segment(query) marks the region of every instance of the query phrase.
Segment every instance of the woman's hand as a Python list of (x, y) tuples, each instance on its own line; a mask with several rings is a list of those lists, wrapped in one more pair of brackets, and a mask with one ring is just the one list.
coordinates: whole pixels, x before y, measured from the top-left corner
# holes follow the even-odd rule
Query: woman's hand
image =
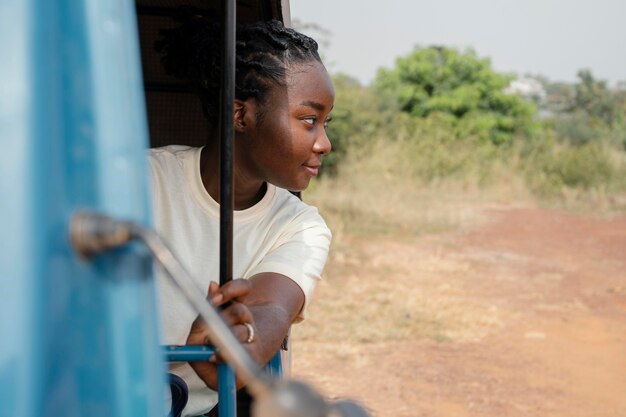
[[(222, 306), (221, 316), (250, 355), (259, 365), (264, 365), (279, 349), (292, 324), (304, 303), (304, 292), (292, 279), (280, 274), (266, 272), (257, 274), (247, 279), (234, 279), (220, 288), (215, 282), (209, 286), (208, 299), (216, 306)], [(209, 362), (190, 362), (191, 366), (202, 380), (212, 389), (217, 389), (217, 364), (221, 359), (218, 355)], [(199, 317), (194, 321), (186, 344), (193, 345), (210, 343), (207, 326)], [(250, 333), (245, 323), (249, 323), (254, 333), (251, 343), (247, 343)], [(243, 386), (242, 380), (237, 379), (238, 388)]]
[[(209, 287), (207, 299), (216, 307), (223, 307), (220, 315), (236, 337), (255, 361), (260, 364), (263, 357), (259, 340), (259, 333), (255, 324), (253, 315), (249, 309), (244, 303), (245, 298), (249, 295), (252, 287), (250, 282), (245, 279), (235, 279), (221, 286), (212, 281)], [(190, 362), (191, 366), (201, 379), (212, 389), (217, 389), (217, 365), (222, 359), (219, 354), (214, 356), (207, 362)], [(208, 328), (199, 315), (192, 325), (186, 344), (195, 345), (210, 344)], [(244, 385), (238, 378), (237, 383), (238, 388)]]

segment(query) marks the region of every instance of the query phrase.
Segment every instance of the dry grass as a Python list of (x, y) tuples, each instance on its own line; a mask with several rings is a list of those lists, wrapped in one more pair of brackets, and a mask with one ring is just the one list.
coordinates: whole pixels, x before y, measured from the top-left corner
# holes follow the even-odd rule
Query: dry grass
[(617, 207), (614, 201), (617, 197), (598, 188), (590, 193), (580, 193), (565, 189), (560, 201), (537, 201), (527, 187), (525, 180), (516, 168), (514, 157), (505, 162), (491, 161), (489, 171), (491, 181), (481, 181), (484, 172), (470, 164), (463, 171), (463, 175), (425, 182), (415, 172), (415, 165), (425, 161), (414, 161), (415, 150), (409, 151), (403, 141), (376, 142), (364, 153), (355, 152), (342, 166), (338, 176), (314, 182), (305, 195), (305, 200), (317, 206), (333, 231), (333, 245), (323, 281), (319, 285), (305, 325), (294, 327), (294, 336), (302, 350), (322, 349), (325, 355), (330, 354), (346, 359), (352, 357), (359, 345), (393, 340), (478, 341), (502, 323), (505, 313), (492, 306), (468, 303), (458, 280), (446, 279), (452, 276), (463, 276), (471, 269), (467, 259), (433, 255), (432, 248), (422, 247), (430, 235), (463, 230), (478, 225), (485, 208), (550, 204), (575, 210), (593, 210), (607, 213)]
[[(329, 262), (303, 324), (292, 327), (295, 376), (310, 380), (334, 398), (350, 395), (370, 407), (373, 415), (387, 416), (448, 415), (509, 415), (500, 404), (544, 404), (554, 400), (554, 387), (543, 363), (532, 369), (539, 347), (558, 340), (553, 330), (546, 332), (537, 312), (556, 314), (559, 321), (580, 306), (569, 298), (570, 293), (553, 290), (560, 287), (563, 274), (552, 262), (533, 261), (533, 256), (488, 242), (510, 238), (510, 223), (503, 223), (497, 238), (483, 237), (486, 247), (475, 240), (491, 226), (480, 227), (487, 208), (546, 205), (603, 215), (626, 210), (626, 201), (603, 185), (584, 191), (562, 187), (560, 195), (544, 199), (532, 190), (517, 151), (504, 158), (493, 157), (484, 170), (474, 161), (463, 164), (471, 150), (459, 148), (457, 156), (438, 150), (426, 156), (401, 141), (392, 141), (384, 146), (379, 142), (344, 161), (338, 176), (315, 182), (305, 194), (304, 199), (318, 207), (334, 234)], [(442, 165), (459, 169), (450, 175), (431, 176)], [(517, 218), (512, 222), (525, 227), (525, 222)], [(569, 268), (572, 262), (567, 258), (564, 267)], [(562, 371), (554, 381), (562, 382)], [(560, 347), (554, 357), (560, 361)], [(548, 353), (548, 364), (555, 361)]]
[(349, 238), (333, 251), (324, 279), (318, 288), (315, 302), (311, 305), (306, 325), (293, 330), (299, 340), (321, 342), (371, 343), (393, 340), (414, 340), (426, 338), (438, 341), (458, 340), (467, 341), (478, 340), (485, 336), (493, 326), (498, 326), (501, 320), (499, 312), (491, 306), (468, 304), (462, 288), (456, 286), (445, 278), (450, 274), (465, 274), (472, 266), (465, 260), (434, 255), (425, 248), (420, 248), (407, 242), (399, 243), (380, 238), (366, 240)]
[(333, 230), (335, 241), (345, 235), (374, 237), (387, 236), (397, 238), (413, 237), (430, 233), (462, 228), (477, 222), (477, 208), (495, 204), (524, 204), (534, 201), (519, 175), (513, 174), (508, 166), (493, 163), (489, 170), (500, 180), (486, 185), (480, 178), (482, 174), (470, 168), (460, 177), (452, 176), (448, 178), (420, 180), (420, 176), (415, 174), (416, 166), (423, 162), (410, 157), (418, 151), (403, 141), (373, 142), (361, 152), (355, 152), (343, 162), (338, 176), (312, 183), (305, 195), (306, 201), (318, 207)]
[[(445, 278), (447, 274), (463, 274), (469, 267), (464, 261), (431, 256), (431, 252), (419, 249), (415, 244), (419, 239), (431, 234), (464, 229), (481, 221), (480, 212), (487, 206), (527, 202), (532, 201), (520, 181), (511, 177), (505, 186), (481, 187), (476, 179), (446, 180), (418, 183), (412, 173), (412, 162), (404, 157), (402, 144), (392, 143), (372, 150), (368, 156), (357, 156), (344, 162), (340, 175), (313, 183), (305, 195), (305, 200), (317, 206), (333, 231), (333, 246), (323, 281), (319, 285), (305, 325), (294, 327), (294, 338), (306, 343), (298, 343), (301, 349), (320, 349), (319, 341), (333, 346), (331, 354), (348, 358), (359, 343), (375, 343), (380, 341), (430, 339), (442, 342), (450, 340), (476, 341), (486, 335), (491, 327), (499, 325), (499, 313), (488, 306), (466, 304), (461, 288), (451, 285)], [(343, 343), (337, 349), (336, 340)]]

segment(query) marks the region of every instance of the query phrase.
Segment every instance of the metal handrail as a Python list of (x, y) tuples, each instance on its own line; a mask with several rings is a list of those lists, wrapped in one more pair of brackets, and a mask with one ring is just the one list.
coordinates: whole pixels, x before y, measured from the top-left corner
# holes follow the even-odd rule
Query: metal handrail
[(185, 345), (181, 346), (173, 345), (161, 346), (167, 362), (189, 362), (208, 361), (217, 351), (213, 346), (207, 345)]

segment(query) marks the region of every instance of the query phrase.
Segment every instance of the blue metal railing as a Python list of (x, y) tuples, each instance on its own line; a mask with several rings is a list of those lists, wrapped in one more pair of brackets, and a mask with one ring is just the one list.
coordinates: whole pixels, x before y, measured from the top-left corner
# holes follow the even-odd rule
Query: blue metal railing
[[(206, 345), (189, 345), (181, 346), (167, 345), (162, 347), (166, 362), (193, 362), (208, 361), (217, 351), (214, 346)], [(225, 370), (220, 368), (225, 365), (221, 363), (218, 367), (218, 372), (227, 373), (231, 373), (233, 376), (232, 380), (219, 379), (218, 398), (218, 408), (220, 416), (233, 417), (237, 417), (236, 390), (236, 381), (231, 367)], [(278, 351), (270, 360), (263, 370), (270, 376), (276, 378), (281, 378), (283, 374), (282, 358), (281, 351)], [(225, 403), (220, 406), (223, 400)]]
[(163, 351), (165, 355), (165, 360), (169, 362), (185, 362), (208, 361), (212, 355), (216, 352), (215, 348), (211, 346), (200, 345), (196, 346), (175, 346), (169, 345), (167, 346), (163, 346)]

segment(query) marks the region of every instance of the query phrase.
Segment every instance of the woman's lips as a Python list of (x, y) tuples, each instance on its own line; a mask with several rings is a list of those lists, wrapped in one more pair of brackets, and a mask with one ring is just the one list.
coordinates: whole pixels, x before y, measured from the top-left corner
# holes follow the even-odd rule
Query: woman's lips
[(319, 165), (317, 166), (309, 166), (303, 165), (304, 168), (307, 173), (312, 176), (317, 176), (318, 174), (319, 169)]

